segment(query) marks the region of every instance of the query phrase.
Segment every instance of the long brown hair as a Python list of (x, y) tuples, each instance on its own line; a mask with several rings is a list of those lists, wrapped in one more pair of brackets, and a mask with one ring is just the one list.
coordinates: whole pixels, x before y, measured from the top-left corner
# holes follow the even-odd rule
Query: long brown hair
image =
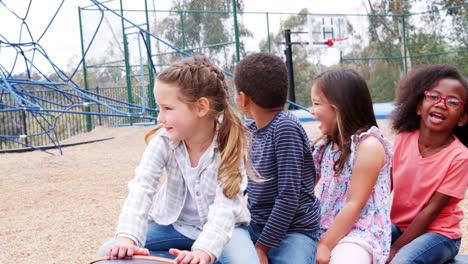
[[(218, 180), (223, 181), (223, 192), (226, 197), (232, 198), (239, 193), (242, 180), (242, 175), (241, 166), (249, 166), (246, 159), (247, 153), (247, 132), (245, 127), (241, 120), (233, 108), (229, 103), (229, 93), (227, 84), (224, 75), (219, 68), (212, 64), (205, 57), (190, 57), (171, 65), (159, 73), (156, 80), (169, 84), (174, 84), (179, 88), (178, 93), (180, 99), (190, 105), (196, 102), (199, 98), (204, 97), (208, 99), (211, 107), (210, 112), (215, 123), (220, 115), (224, 114), (223, 119), (219, 125), (217, 140), (218, 147), (221, 154), (221, 163), (218, 170)], [(145, 140), (148, 141), (149, 137), (158, 131), (161, 125), (159, 125), (145, 136)], [(251, 171), (247, 168), (247, 172)]]
[(357, 71), (346, 68), (338, 68), (321, 73), (315, 78), (313, 82), (316, 87), (321, 90), (328, 101), (336, 109), (336, 128), (332, 135), (322, 137), (337, 144), (341, 152), (340, 156), (334, 165), (335, 175), (339, 175), (343, 169), (345, 163), (351, 153), (351, 137), (356, 134), (360, 134), (373, 126), (378, 126), (375, 118), (371, 96), (365, 80)]

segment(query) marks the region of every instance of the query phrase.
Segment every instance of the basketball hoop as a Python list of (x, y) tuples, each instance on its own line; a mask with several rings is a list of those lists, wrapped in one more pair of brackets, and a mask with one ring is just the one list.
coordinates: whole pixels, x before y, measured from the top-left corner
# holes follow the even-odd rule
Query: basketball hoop
[(349, 38), (331, 38), (333, 39), (329, 39), (323, 42), (312, 42), (313, 45), (328, 45), (326, 46), (331, 47), (333, 46), (335, 42), (347, 40)]
[(346, 16), (318, 16), (308, 15), (308, 26), (309, 44), (310, 42), (309, 48), (321, 48), (325, 47), (342, 48), (346, 47), (350, 44), (348, 42), (349, 36), (347, 26), (348, 22)]

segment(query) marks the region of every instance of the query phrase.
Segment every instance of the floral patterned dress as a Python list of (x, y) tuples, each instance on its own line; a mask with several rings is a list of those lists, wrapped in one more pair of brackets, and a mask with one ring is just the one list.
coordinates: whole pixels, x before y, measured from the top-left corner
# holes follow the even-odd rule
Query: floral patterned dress
[(341, 239), (339, 243), (348, 242), (358, 244), (373, 254), (373, 264), (384, 264), (389, 254), (391, 242), (390, 204), (391, 181), (390, 176), (392, 153), (392, 146), (390, 142), (384, 138), (381, 132), (377, 127), (373, 126), (368, 130), (358, 135), (353, 135), (351, 145), (351, 153), (340, 175), (335, 176), (333, 166), (335, 161), (339, 158), (340, 150), (331, 150), (332, 142), (328, 143), (323, 140), (316, 144), (313, 153), (316, 170), (320, 178), (319, 195), (321, 203), (321, 222), (320, 235), (323, 235), (332, 225), (336, 216), (344, 206), (349, 190), (352, 174), (352, 170), (355, 160), (356, 151), (360, 143), (369, 136), (374, 136), (383, 144), (386, 155), (386, 163), (380, 172), (373, 190), (367, 202), (358, 218), (347, 235)]

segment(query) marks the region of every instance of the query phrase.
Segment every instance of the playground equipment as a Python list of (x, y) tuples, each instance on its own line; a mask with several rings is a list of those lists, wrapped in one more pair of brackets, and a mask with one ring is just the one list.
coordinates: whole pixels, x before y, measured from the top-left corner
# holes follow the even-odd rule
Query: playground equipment
[[(145, 103), (137, 104), (107, 96), (103, 93), (97, 93), (81, 87), (74, 79), (95, 37), (103, 22), (105, 5), (97, 1), (90, 0), (101, 12), (101, 18), (87, 47), (83, 47), (83, 57), (70, 74), (58, 67), (49, 56), (47, 51), (41, 44), (62, 7), (65, 0), (61, 0), (48, 24), (39, 34), (32, 32), (29, 18), (31, 3), (21, 7), (20, 12), (10, 7), (4, 2), (0, 0), (0, 6), (6, 14), (19, 20), (18, 39), (0, 34), (0, 51), (5, 52), (10, 51), (7, 55), (13, 55), (14, 60), (8, 65), (0, 64), (0, 121), (5, 122), (0, 131), (0, 149), (7, 148), (12, 142), (30, 149), (44, 150), (50, 146), (39, 147), (37, 142), (47, 142), (61, 151), (60, 139), (83, 131), (77, 130), (73, 127), (79, 127), (93, 116), (101, 116), (124, 117), (141, 120), (155, 120), (156, 109), (147, 107)], [(52, 73), (46, 73), (37, 63), (46, 61), (53, 71)], [(146, 90), (141, 88), (141, 101), (146, 102)], [(107, 112), (95, 111), (90, 106), (107, 109)], [(20, 68), (25, 72), (21, 75), (16, 74)], [(10, 125), (13, 119), (13, 126), (6, 126), (7, 117)], [(73, 133), (66, 133), (73, 129)], [(9, 113), (8, 117), (5, 113)]]
[[(284, 53), (286, 58), (286, 62), (289, 78), (289, 101), (295, 103), (296, 103), (293, 59), (293, 52), (292, 45), (308, 45), (310, 49), (326, 47), (336, 47), (343, 48), (347, 46), (348, 32), (346, 29), (346, 25), (347, 21), (345, 17), (340, 16), (336, 17), (331, 16), (329, 17), (322, 17), (318, 19), (311, 16), (307, 16), (308, 22), (308, 32), (292, 32), (291, 29), (285, 29), (284, 34), (285, 42), (278, 42), (285, 45)], [(309, 42), (299, 41), (291, 41), (291, 34), (308, 34), (309, 38)], [(295, 104), (290, 104), (289, 110), (299, 109)], [(334, 44), (338, 42), (338, 46)]]
[[(50, 57), (46, 48), (41, 45), (44, 36), (51, 34), (50, 29), (66, 0), (60, 0), (46, 27), (38, 32), (31, 30), (33, 21), (30, 15), (32, 0), (15, 9), (13, 4), (0, 0), (0, 12), (18, 21), (19, 38), (4, 35), (0, 31), (0, 47), (1, 55), (15, 58), (8, 65), (0, 64), (0, 121), (6, 124), (0, 128), (0, 151), (4, 149), (16, 151), (31, 150), (39, 150), (50, 153), (46, 149), (56, 147), (62, 154), (60, 140), (90, 130), (95, 126), (104, 124), (116, 126), (143, 124), (155, 124), (157, 111), (152, 93), (157, 68), (168, 64), (155, 64), (151, 50), (151, 40), (157, 40), (157, 47), (164, 46), (169, 53), (180, 57), (191, 56), (188, 52), (179, 49), (150, 32), (147, 0), (144, 0), (147, 20), (142, 23), (136, 22), (124, 15), (123, 1), (103, 1), (90, 0), (91, 5), (83, 8), (79, 8), (80, 27), (82, 50), (82, 57), (77, 66), (68, 72), (58, 67)], [(121, 23), (124, 59), (116, 63), (124, 62), (124, 74), (118, 71), (102, 71), (96, 70), (97, 74), (113, 75), (108, 78), (108, 83), (120, 84), (120, 87), (91, 87), (89, 74), (92, 68), (97, 69), (103, 66), (122, 68), (106, 61), (103, 65), (86, 65), (93, 59), (84, 60), (95, 46), (95, 39), (103, 36), (98, 34), (107, 25)], [(92, 33), (86, 40), (81, 17), (83, 10), (94, 10), (98, 15), (92, 28), (86, 31)], [(52, 69), (52, 73), (45, 72), (38, 62), (45, 62)], [(137, 60), (137, 65), (132, 65), (128, 58), (132, 52)], [(138, 44), (128, 42), (130, 36)], [(108, 30), (115, 36), (112, 26)], [(109, 117), (120, 119), (109, 121)]]
[[(236, 12), (235, 5), (224, 10), (156, 10), (155, 6), (150, 9), (146, 0), (134, 0), (145, 8), (133, 11), (125, 5), (123, 0), (103, 1), (89, 0), (89, 6), (79, 8), (82, 51), (81, 58), (76, 66), (66, 70), (56, 65), (47, 48), (41, 44), (52, 34), (61, 34), (53, 31), (57, 16), (67, 1), (59, 0), (47, 8), (52, 11), (49, 22), (38, 30), (33, 14), (35, 1), (0, 0), (0, 18), (17, 20), (16, 24), (8, 23), (8, 27), (16, 27), (14, 36), (5, 34), (0, 28), (0, 125), (0, 152), (4, 150), (44, 149), (48, 147), (62, 148), (61, 140), (90, 130), (100, 125), (117, 126), (154, 124), (158, 112), (152, 98), (152, 89), (156, 72), (176, 58), (196, 54), (205, 54), (211, 58), (218, 58), (217, 63), (228, 75), (236, 61), (240, 59), (241, 47), (252, 37), (247, 34), (242, 38), (242, 32), (250, 31), (254, 37), (266, 39), (266, 48), (261, 49), (281, 55), (285, 47), (273, 40), (274, 22), (280, 24), (285, 15), (295, 17), (295, 21), (305, 21), (300, 30), (307, 32), (298, 42), (303, 43), (308, 42), (309, 55), (307, 59), (317, 71), (325, 69), (323, 58), (336, 58), (336, 63), (355, 68), (365, 74), (371, 88), (386, 83), (389, 87), (396, 82), (407, 67), (407, 61), (411, 59), (414, 65), (424, 63), (450, 63), (464, 70), (468, 50), (455, 40), (443, 46), (446, 50), (420, 54), (413, 50), (411, 55), (396, 54), (384, 57), (379, 54), (359, 54), (360, 49), (348, 53), (349, 48), (356, 45), (364, 49), (368, 43), (368, 25), (364, 20), (389, 18), (401, 21), (403, 45), (411, 52), (410, 39), (419, 37), (417, 28), (412, 32), (405, 25), (411, 20), (423, 20), (435, 14), (441, 18), (439, 23), (433, 27), (423, 29), (446, 33), (447, 37), (429, 39), (437, 43), (453, 37), (455, 30), (439, 30), (437, 25), (446, 29), (452, 23), (455, 29), (463, 17), (463, 10), (467, 5), (411, 14), (368, 15), (364, 14), (331, 14), (252, 12)], [(206, 42), (200, 41), (191, 43), (190, 34), (195, 36), (202, 35), (211, 40), (212, 35), (210, 30), (220, 25), (229, 33), (226, 38)], [(372, 66), (383, 62), (391, 65), (383, 80), (376, 78)], [(304, 92), (306, 80), (300, 85), (296, 84), (299, 75), (305, 76), (303, 72), (296, 75), (294, 92), (302, 103), (306, 102)], [(393, 90), (388, 89), (381, 97), (387, 102), (392, 99)], [(196, 28), (198, 19), (205, 19), (208, 23)], [(210, 23), (214, 17), (222, 17), (221, 23)], [(163, 31), (169, 21), (172, 26), (171, 31)], [(248, 52), (260, 51), (256, 47), (244, 50)], [(169, 42), (160, 36), (172, 38)]]
[(175, 261), (174, 260), (161, 257), (149, 256), (132, 256), (134, 257), (123, 259), (109, 259), (106, 257), (101, 258), (93, 260), (88, 264), (160, 264), (171, 263), (175, 263)]

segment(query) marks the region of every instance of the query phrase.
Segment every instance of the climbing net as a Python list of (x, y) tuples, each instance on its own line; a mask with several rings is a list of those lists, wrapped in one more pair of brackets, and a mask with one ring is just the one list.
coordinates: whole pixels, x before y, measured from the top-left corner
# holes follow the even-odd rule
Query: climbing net
[[(157, 70), (172, 62), (175, 57), (191, 56), (187, 51), (204, 54), (194, 43), (188, 49), (182, 34), (182, 42), (177, 44), (186, 48), (182, 50), (150, 32), (148, 18), (145, 24), (138, 20), (145, 15), (136, 14), (129, 11), (124, 14), (121, 0), (120, 7), (111, 6), (118, 1), (105, 1), (89, 0), (90, 6), (79, 10), (89, 11), (95, 16), (86, 18), (86, 22), (93, 21), (86, 26), (87, 37), (85, 41), (82, 33), (82, 55), (77, 66), (66, 70), (56, 64), (48, 46), (43, 44), (48, 36), (63, 33), (53, 30), (58, 21), (57, 17), (62, 14), (65, 4), (73, 1), (57, 0), (57, 7), (47, 7), (53, 11), (43, 28), (37, 28), (37, 17), (33, 17), (34, 5), (32, 0), (21, 2), (23, 6), (15, 8), (19, 1), (0, 0), (0, 17), (7, 17), (16, 21), (17, 28), (14, 34), (3, 33), (5, 27), (0, 28), (0, 125), (0, 152), (32, 150), (36, 149), (47, 152), (47, 149), (54, 148), (61, 152), (61, 141), (71, 136), (91, 130), (95, 125), (119, 125), (152, 124), (156, 122), (157, 109), (152, 98), (152, 79), (148, 76), (154, 76)], [(130, 34), (133, 38), (133, 53), (137, 66), (129, 71), (128, 59), (124, 68), (121, 62), (110, 54), (106, 58), (112, 62), (95, 63), (91, 66), (86, 63), (92, 61), (96, 62), (96, 50), (102, 53), (102, 41), (114, 40), (114, 46), (127, 44)], [(233, 58), (232, 40), (219, 44), (205, 42), (205, 52), (208, 48), (210, 57), (219, 55), (224, 62)], [(106, 67), (106, 71), (95, 70), (93, 74), (112, 75), (103, 86), (94, 81), (93, 85), (87, 85), (86, 71)], [(197, 13), (189, 14), (173, 13), (169, 15), (187, 19), (192, 15), (197, 18)], [(151, 54), (151, 40), (158, 52), (157, 56)], [(119, 80), (118, 87), (107, 87), (114, 82), (113, 76)], [(213, 12), (209, 15), (224, 16), (223, 12)], [(157, 21), (156, 28), (168, 24)], [(123, 42), (117, 40), (119, 31), (123, 37)], [(229, 67), (233, 63), (225, 62), (221, 67)], [(227, 48), (209, 50), (214, 46)], [(233, 76), (228, 71), (222, 70), (226, 75)], [(227, 19), (222, 22), (226, 24), (233, 19)], [(106, 122), (112, 118), (119, 121)], [(163, 57), (165, 53), (172, 57)], [(117, 95), (114, 91), (123, 91)], [(186, 22), (186, 26), (194, 24)], [(158, 60), (157, 65), (152, 59)], [(120, 23), (122, 28), (116, 28)], [(111, 32), (106, 35), (101, 32)]]
[[(1, 14), (12, 17), (19, 21), (18, 38), (12, 38), (0, 32), (0, 55), (4, 57), (6, 53), (10, 63), (5, 66), (0, 58), (0, 121), (3, 125), (0, 129), (0, 149), (10, 149), (14, 146), (20, 146), (24, 149), (35, 149), (47, 152), (47, 148), (56, 148), (61, 151), (60, 140), (72, 134), (68, 133), (75, 126), (82, 126), (86, 119), (98, 116), (124, 117), (129, 119), (144, 120), (154, 123), (157, 109), (146, 106), (146, 89), (141, 89), (141, 104), (136, 104), (82, 88), (74, 79), (83, 63), (97, 33), (102, 26), (105, 12), (119, 17), (140, 31), (170, 47), (184, 56), (190, 55), (177, 49), (111, 9), (99, 1), (91, 0), (92, 5), (100, 11), (100, 17), (90, 41), (87, 46), (83, 48), (83, 56), (76, 67), (70, 72), (66, 72), (55, 64), (42, 44), (44, 37), (51, 33), (50, 29), (66, 0), (62, 0), (54, 12), (46, 27), (38, 33), (32, 30), (30, 24), (34, 22), (30, 17), (31, 12), (32, 0), (18, 12), (4, 1), (0, 0), (0, 8)], [(52, 73), (43, 72), (44, 65), (38, 62), (45, 62), (52, 69)], [(44, 141), (51, 145), (37, 146)]]

